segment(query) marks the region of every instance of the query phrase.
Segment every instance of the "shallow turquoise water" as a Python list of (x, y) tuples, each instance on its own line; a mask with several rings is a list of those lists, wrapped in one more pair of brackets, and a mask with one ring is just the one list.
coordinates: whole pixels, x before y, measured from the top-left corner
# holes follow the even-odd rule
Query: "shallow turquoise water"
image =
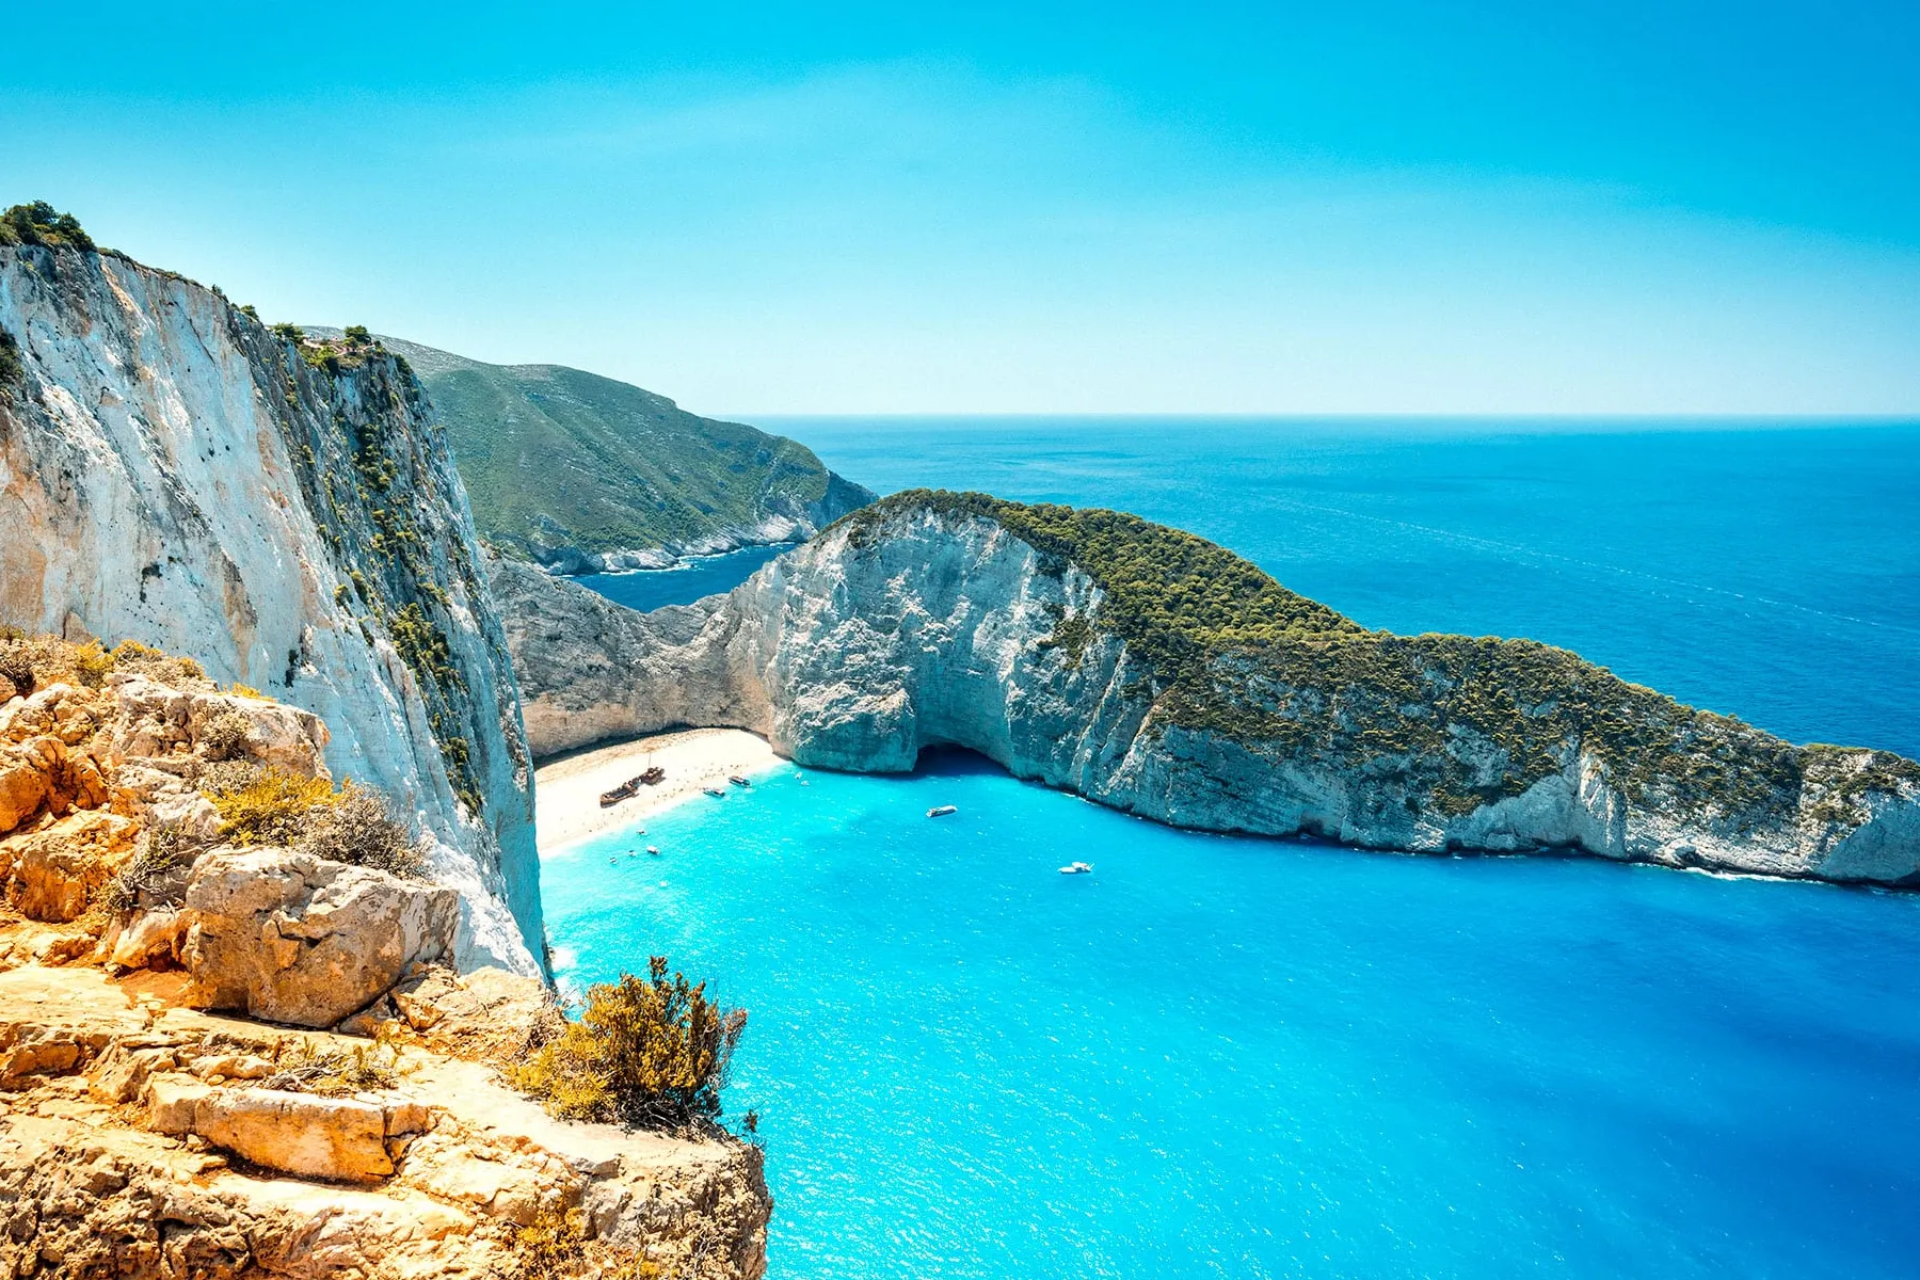
[[(1655, 1276), (1912, 1276), (1920, 1250), (1920, 897), (1691, 875), (1572, 859), (1413, 859), (1170, 831), (1012, 780), (968, 757), (946, 757), (912, 780), (790, 774), (650, 820), (648, 836), (575, 851), (544, 865), (549, 930), (574, 982), (602, 980), (661, 951), (752, 1012), (729, 1110), (762, 1109), (778, 1208), (771, 1247), (774, 1277)], [(1920, 753), (1920, 429), (1516, 431), (1508, 424), (838, 422), (782, 423), (843, 473), (884, 490), (929, 483), (1133, 510), (1211, 536), (1369, 625), (1523, 635), (1572, 646), (1631, 677), (1801, 739), (1847, 740)], [(1094, 877), (1061, 878), (1053, 868), (1075, 857), (1096, 862)], [(926, 808), (951, 801), (961, 815), (929, 822)]]
[[(583, 847), (544, 864), (549, 925), (570, 983), (602, 980), (661, 952), (752, 1013), (727, 1107), (761, 1110), (777, 1207), (771, 1254), (775, 1277), (1910, 1275), (1920, 1244), (1920, 988), (1920, 899), (1817, 886), (1730, 880), (1580, 860), (1411, 858), (1176, 832), (1010, 779), (968, 757), (949, 757), (909, 780), (786, 771), (724, 801), (705, 800), (648, 821), (648, 833)], [(1095, 862), (1093, 876), (1061, 877), (1054, 868), (1075, 857)], [(923, 817), (936, 802), (961, 806), (954, 818)], [(651, 842), (662, 857), (624, 855)]]

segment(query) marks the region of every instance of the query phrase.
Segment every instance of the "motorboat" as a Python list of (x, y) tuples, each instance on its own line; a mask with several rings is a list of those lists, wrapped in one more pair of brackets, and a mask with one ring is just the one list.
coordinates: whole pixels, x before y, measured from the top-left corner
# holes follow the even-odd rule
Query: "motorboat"
[(1090, 874), (1093, 870), (1092, 864), (1080, 861), (1076, 861), (1057, 869), (1061, 875), (1075, 875)]
[(957, 806), (949, 804), (933, 807), (928, 810), (926, 816), (932, 818), (947, 816), (957, 813)]
[(734, 775), (729, 775), (728, 781), (735, 786), (745, 788), (749, 788), (753, 785), (749, 779), (741, 775), (736, 774)]
[(646, 847), (646, 853), (653, 856), (659, 856), (661, 851), (657, 846), (650, 845)]
[(727, 793), (724, 789), (710, 785), (703, 788), (704, 793), (715, 798), (725, 798)]

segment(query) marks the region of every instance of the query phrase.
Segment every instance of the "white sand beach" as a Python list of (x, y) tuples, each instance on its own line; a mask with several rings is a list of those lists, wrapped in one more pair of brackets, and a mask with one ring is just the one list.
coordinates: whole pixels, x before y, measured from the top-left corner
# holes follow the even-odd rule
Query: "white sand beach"
[[(571, 754), (536, 769), (537, 845), (542, 854), (616, 829), (700, 795), (705, 786), (727, 787), (731, 773), (749, 777), (775, 770), (786, 763), (758, 735), (735, 729), (697, 729), (661, 734)], [(641, 788), (634, 797), (603, 809), (598, 796), (640, 773), (650, 764), (661, 766), (667, 775), (659, 785)]]

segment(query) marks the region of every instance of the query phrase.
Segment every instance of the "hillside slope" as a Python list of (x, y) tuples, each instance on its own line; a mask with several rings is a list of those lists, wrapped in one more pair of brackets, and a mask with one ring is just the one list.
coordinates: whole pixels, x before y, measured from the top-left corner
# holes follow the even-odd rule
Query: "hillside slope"
[(432, 874), (462, 894), (459, 960), (536, 972), (542, 936), (528, 759), (514, 679), (460, 480), (422, 389), (403, 364), (375, 346), (316, 348), (277, 333), (212, 289), (77, 242), (0, 244), (0, 506), (0, 623), (63, 635), (136, 640), (200, 656), (211, 677), (254, 687), (323, 717), (332, 728), (328, 767), (386, 792), (433, 838)]
[(800, 540), (874, 498), (872, 493), (831, 472), (802, 444), (746, 426), (688, 414), (663, 396), (595, 374), (556, 365), (494, 366), (396, 338), (384, 343), (405, 357), (425, 385), (449, 435), (481, 536), (509, 557), (533, 560), (563, 574), (664, 566), (683, 554), (708, 554), (743, 546)]
[(951, 743), (977, 750), (1015, 772), (1177, 826), (1278, 835), (1307, 832), (1366, 847), (1417, 851), (1573, 849), (1610, 857), (1768, 874), (1899, 884), (1920, 882), (1920, 765), (1886, 752), (1825, 746), (1796, 747), (1736, 719), (1684, 706), (1559, 649), (1529, 641), (1371, 631), (1282, 587), (1258, 567), (1203, 539), (1119, 513), (1010, 503), (983, 495), (913, 491), (867, 506), (719, 600), (642, 616), (619, 611), (572, 585), (495, 573), (532, 723), (546, 734), (574, 719), (619, 724), (631, 733), (678, 724), (748, 727), (801, 764), (862, 771), (909, 770), (924, 747)]

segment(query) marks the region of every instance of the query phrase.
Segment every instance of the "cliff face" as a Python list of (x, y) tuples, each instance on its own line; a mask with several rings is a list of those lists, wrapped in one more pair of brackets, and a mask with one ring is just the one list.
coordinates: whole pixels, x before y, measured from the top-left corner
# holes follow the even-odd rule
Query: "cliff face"
[(489, 558), (487, 567), (522, 690), (524, 721), (530, 750), (537, 759), (604, 741), (631, 737), (675, 725), (731, 725), (748, 723), (761, 714), (763, 699), (729, 672), (726, 644), (719, 634), (708, 635), (719, 597), (690, 606), (671, 606), (643, 614), (613, 603), (592, 591), (526, 563)]
[(276, 335), (214, 291), (112, 255), (26, 245), (0, 247), (0, 324), (18, 353), (17, 368), (0, 389), (0, 622), (31, 630), (137, 640), (199, 655), (211, 675), (257, 688), (322, 716), (331, 727), (330, 769), (382, 790), (433, 837), (432, 874), (462, 893), (459, 961), (535, 972), (541, 932), (529, 767), (505, 639), (486, 588), (463, 488), (419, 386), (402, 362), (376, 348), (325, 356)]
[[(1608, 857), (1759, 873), (1896, 884), (1920, 880), (1920, 766), (1884, 752), (1790, 745), (1732, 719), (1692, 710), (1546, 645), (1442, 636), (1404, 638), (1362, 630), (1211, 544), (1119, 515), (1005, 505), (977, 495), (920, 494), (887, 499), (769, 565), (728, 597), (641, 617), (549, 587), (537, 609), (512, 591), (510, 635), (544, 656), (522, 655), (531, 717), (599, 716), (636, 732), (673, 724), (740, 726), (761, 733), (800, 764), (863, 771), (908, 770), (924, 747), (947, 743), (977, 750), (1015, 773), (1181, 827), (1278, 835), (1308, 832), (1365, 847), (1414, 851), (1572, 849)], [(565, 656), (604, 644), (605, 659)]]

